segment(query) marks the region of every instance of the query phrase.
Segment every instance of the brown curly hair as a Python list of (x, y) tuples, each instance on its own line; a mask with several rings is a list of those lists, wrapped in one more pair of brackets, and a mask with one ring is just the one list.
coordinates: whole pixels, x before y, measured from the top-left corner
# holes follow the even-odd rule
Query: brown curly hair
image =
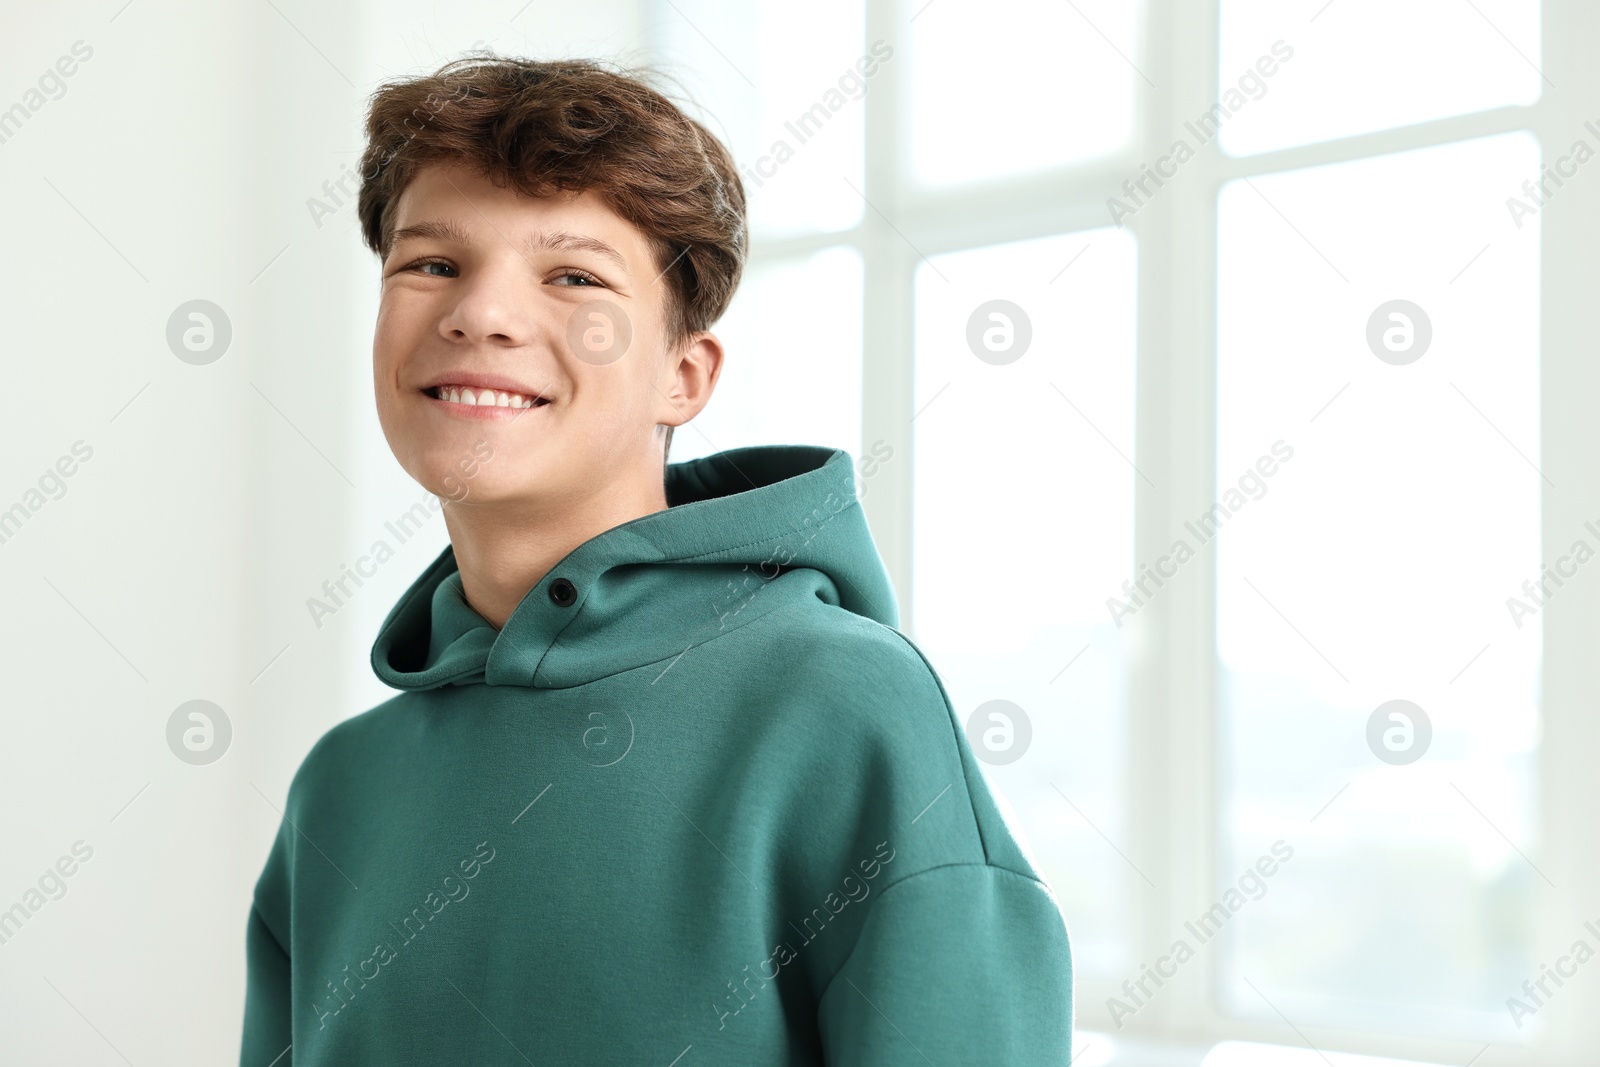
[(667, 345), (674, 350), (722, 317), (736, 289), (749, 251), (745, 191), (732, 155), (719, 139), (646, 81), (649, 70), (614, 68), (586, 59), (539, 61), (480, 52), (444, 64), (430, 75), (387, 81), (372, 94), (366, 120), (367, 145), (362, 156), (357, 209), (365, 243), (382, 259), (388, 258), (399, 196), (423, 166), (440, 161), (476, 166), (490, 181), (536, 198), (562, 191), (594, 190), (610, 208), (644, 233), (667, 288)]

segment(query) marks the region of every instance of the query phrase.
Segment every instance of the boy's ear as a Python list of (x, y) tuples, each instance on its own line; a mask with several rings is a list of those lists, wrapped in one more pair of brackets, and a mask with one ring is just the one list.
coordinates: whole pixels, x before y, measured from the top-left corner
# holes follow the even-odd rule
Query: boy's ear
[(658, 387), (661, 397), (658, 405), (657, 424), (672, 426), (683, 425), (697, 416), (710, 400), (720, 376), (724, 352), (720, 341), (710, 332), (702, 331), (693, 335), (681, 346), (666, 357)]

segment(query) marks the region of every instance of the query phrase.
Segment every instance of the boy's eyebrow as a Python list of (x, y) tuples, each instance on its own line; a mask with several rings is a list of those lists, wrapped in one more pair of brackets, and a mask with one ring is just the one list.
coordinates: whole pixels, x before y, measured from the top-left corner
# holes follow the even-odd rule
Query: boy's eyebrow
[[(610, 244), (592, 236), (562, 231), (539, 231), (529, 237), (524, 247), (525, 253), (532, 254), (544, 251), (588, 251), (612, 261), (626, 273), (628, 269), (624, 257)], [(391, 238), (391, 249), (407, 239), (432, 239), (452, 242), (470, 248), (473, 244), (468, 234), (453, 221), (448, 219), (426, 221), (396, 230)]]

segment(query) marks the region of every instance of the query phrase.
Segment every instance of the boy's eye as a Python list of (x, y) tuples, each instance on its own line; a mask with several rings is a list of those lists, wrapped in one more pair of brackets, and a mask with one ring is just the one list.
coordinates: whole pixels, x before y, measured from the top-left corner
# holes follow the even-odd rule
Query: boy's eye
[[(411, 271), (418, 271), (427, 274), (426, 268), (435, 266), (444, 267), (454, 271), (453, 266), (447, 262), (442, 260), (420, 260), (407, 267), (406, 270)], [(430, 274), (430, 276), (449, 276), (445, 275)]]
[(561, 279), (575, 279), (567, 284), (576, 286), (580, 283), (584, 286), (602, 286), (600, 280), (591, 274), (574, 268), (565, 268), (556, 279), (556, 284), (561, 284)]
[[(553, 280), (553, 284), (581, 287), (589, 287), (594, 286), (603, 287), (604, 283), (594, 275), (576, 268), (565, 268)], [(453, 265), (443, 260), (432, 259), (418, 261), (409, 265), (405, 270), (418, 272), (433, 277), (453, 277), (455, 269)], [(430, 267), (440, 267), (452, 272), (446, 275), (429, 271)]]

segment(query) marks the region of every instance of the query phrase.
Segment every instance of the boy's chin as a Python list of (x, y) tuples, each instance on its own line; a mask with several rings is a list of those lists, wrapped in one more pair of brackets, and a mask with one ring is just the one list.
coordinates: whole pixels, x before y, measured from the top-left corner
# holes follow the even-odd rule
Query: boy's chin
[(433, 494), (448, 504), (469, 507), (504, 505), (530, 504), (542, 498), (544, 486), (536, 479), (520, 478), (516, 483), (509, 483), (502, 479), (491, 479), (484, 477), (464, 477), (458, 473), (427, 479), (424, 483)]
[(447, 503), (475, 504), (511, 501), (538, 491), (545, 477), (544, 464), (522, 449), (492, 442), (489, 438), (481, 436), (463, 446), (432, 442), (412, 453), (402, 464), (417, 484)]

